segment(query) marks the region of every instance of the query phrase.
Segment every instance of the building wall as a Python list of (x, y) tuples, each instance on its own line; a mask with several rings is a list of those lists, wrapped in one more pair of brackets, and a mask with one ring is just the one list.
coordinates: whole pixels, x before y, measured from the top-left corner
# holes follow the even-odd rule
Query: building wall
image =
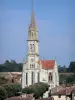
[[(42, 69), (42, 65), (40, 64), (41, 69), (39, 70), (41, 70), (40, 75), (40, 81), (43, 82), (48, 83), (50, 85), (50, 89), (53, 88), (57, 86), (59, 86), (59, 77), (57, 65), (55, 60), (55, 62), (54, 69), (47, 69), (49, 70)], [(49, 82), (48, 78), (50, 71), (52, 74), (52, 78), (53, 78), (51, 82)]]
[(59, 86), (59, 76), (58, 69), (56, 61), (55, 62), (55, 67), (54, 65), (55, 70), (54, 68), (55, 74), (55, 85)]
[[(24, 63), (23, 69), (24, 67), (23, 72), (23, 78), (22, 76), (23, 82), (23, 87), (27, 86), (26, 83), (26, 76), (25, 76), (27, 72), (28, 74), (28, 86), (32, 84), (31, 81), (32, 83), (31, 73), (34, 72), (34, 83), (37, 83), (38, 81), (38, 76), (37, 76), (39, 72), (39, 78), (40, 82), (44, 82), (49, 84), (50, 85), (50, 89), (51, 89), (59, 85), (59, 77), (57, 67), (57, 65), (54, 66), (54, 69), (50, 69), (48, 70), (42, 69), (42, 65), (40, 63), (40, 67), (37, 62), (36, 66), (37, 66), (39, 67), (31, 68), (33, 69), (27, 67), (28, 65), (28, 63), (26, 63), (25, 65)], [(52, 81), (49, 82), (48, 78), (50, 71), (52, 74)]]
[[(38, 42), (36, 41), (28, 41), (28, 59), (27, 57), (28, 61), (28, 66), (27, 66), (30, 70), (30, 64), (35, 64), (36, 69), (38, 65), (37, 66), (38, 59), (39, 61), (38, 52)], [(32, 50), (30, 46), (32, 44), (33, 45), (34, 43), (34, 47), (32, 47)], [(35, 60), (32, 62), (31, 59)]]
[(55, 99), (53, 100), (66, 100), (65, 96), (61, 96), (59, 99), (59, 96), (51, 96)]
[[(55, 99), (53, 100), (66, 100), (66, 96), (64, 95), (62, 95), (59, 99), (59, 96), (57, 95), (55, 96), (51, 96)], [(71, 100), (68, 96), (67, 99), (67, 100)]]
[[(37, 83), (38, 81), (38, 72), (39, 74), (39, 82), (40, 80), (40, 72), (39, 68), (30, 68), (26, 67), (28, 66), (28, 61), (27, 63), (23, 65), (23, 69), (22, 78), (22, 88), (25, 88), (23, 87), (27, 86), (32, 85), (32, 71), (34, 74), (34, 83)], [(26, 86), (26, 84), (26, 72), (28, 77), (27, 82), (28, 84)]]

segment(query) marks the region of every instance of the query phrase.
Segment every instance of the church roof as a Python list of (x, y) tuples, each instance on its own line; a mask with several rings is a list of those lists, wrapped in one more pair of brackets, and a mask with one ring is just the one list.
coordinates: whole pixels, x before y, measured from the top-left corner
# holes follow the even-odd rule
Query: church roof
[(54, 69), (55, 61), (56, 60), (42, 60), (38, 61), (41, 62), (42, 66), (42, 68), (47, 69)]

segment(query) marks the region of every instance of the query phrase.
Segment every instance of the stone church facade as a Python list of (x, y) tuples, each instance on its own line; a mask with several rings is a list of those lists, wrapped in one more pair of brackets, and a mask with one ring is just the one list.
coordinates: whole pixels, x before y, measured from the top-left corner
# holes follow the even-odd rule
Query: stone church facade
[(37, 27), (34, 14), (34, 10), (32, 8), (31, 22), (29, 26), (28, 33), (28, 38), (27, 43), (28, 41), (28, 47), (27, 58), (26, 60), (23, 64), (22, 79), (22, 88), (23, 88), (27, 86), (31, 85), (35, 83), (42, 82), (44, 82), (50, 85), (50, 88), (55, 88), (53, 87), (59, 86), (59, 78), (57, 65), (56, 60), (40, 60), (39, 57), (39, 47), (38, 32)]

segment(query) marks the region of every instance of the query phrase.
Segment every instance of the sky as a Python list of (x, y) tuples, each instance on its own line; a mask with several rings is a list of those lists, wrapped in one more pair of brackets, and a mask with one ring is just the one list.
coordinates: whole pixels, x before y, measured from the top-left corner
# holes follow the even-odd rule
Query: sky
[[(46, 60), (47, 59), (49, 60), (56, 59), (58, 65), (60, 65), (62, 66), (66, 64), (67, 68), (71, 61), (75, 61), (75, 0), (34, 0), (34, 8), (36, 20), (37, 25), (38, 29), (39, 43), (39, 51), (40, 57), (38, 58)], [(33, 0), (0, 0), (0, 63), (4, 63), (6, 59), (7, 60), (14, 60), (17, 62), (22, 62), (24, 58), (25, 59), (26, 59), (27, 49), (27, 41), (26, 41), (28, 37), (28, 25), (30, 24), (31, 12), (31, 1)]]

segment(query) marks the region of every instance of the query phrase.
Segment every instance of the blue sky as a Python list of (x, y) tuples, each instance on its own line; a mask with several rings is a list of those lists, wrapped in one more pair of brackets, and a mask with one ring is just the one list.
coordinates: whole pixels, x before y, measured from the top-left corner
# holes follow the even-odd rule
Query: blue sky
[[(35, 15), (38, 28), (39, 40), (39, 48), (40, 58), (43, 59), (55, 59), (55, 55), (56, 56), (57, 64), (60, 65), (64, 65), (68, 66), (70, 62), (71, 61), (75, 61), (75, 5), (75, 0), (34, 0), (34, 3)], [(28, 30), (28, 26), (30, 22), (31, 10), (31, 0), (0, 0), (0, 63), (2, 63), (6, 60), (15, 60), (18, 62), (22, 62), (22, 60), (26, 58), (27, 48), (27, 41)]]

